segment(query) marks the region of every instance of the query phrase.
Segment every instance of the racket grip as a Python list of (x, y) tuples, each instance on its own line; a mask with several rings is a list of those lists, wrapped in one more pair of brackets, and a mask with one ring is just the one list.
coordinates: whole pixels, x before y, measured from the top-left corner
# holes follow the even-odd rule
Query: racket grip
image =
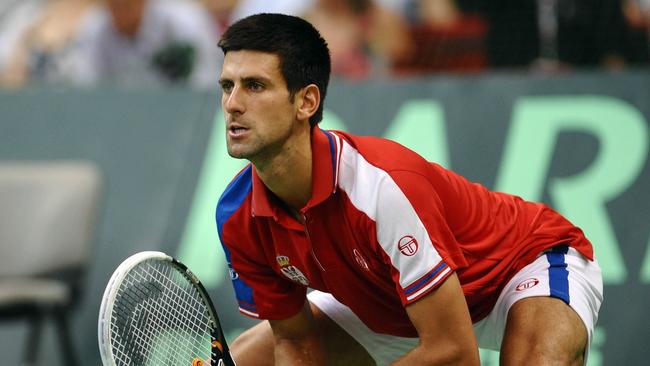
[[(208, 361), (205, 361), (199, 358), (195, 358), (192, 363), (192, 366), (210, 366), (212, 362)], [(217, 365), (218, 366), (225, 366), (223, 359), (219, 359)]]

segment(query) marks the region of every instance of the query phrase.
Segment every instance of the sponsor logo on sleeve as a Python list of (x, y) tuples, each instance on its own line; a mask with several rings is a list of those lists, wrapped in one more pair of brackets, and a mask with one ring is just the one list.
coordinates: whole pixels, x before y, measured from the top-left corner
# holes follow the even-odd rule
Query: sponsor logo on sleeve
[(414, 237), (410, 235), (406, 235), (399, 239), (398, 244), (398, 248), (403, 255), (408, 256), (412, 256), (416, 254), (419, 248), (418, 242)]
[(232, 265), (233, 264), (229, 262), (227, 263), (230, 276), (231, 280), (237, 280), (239, 277), (238, 273), (235, 271)]

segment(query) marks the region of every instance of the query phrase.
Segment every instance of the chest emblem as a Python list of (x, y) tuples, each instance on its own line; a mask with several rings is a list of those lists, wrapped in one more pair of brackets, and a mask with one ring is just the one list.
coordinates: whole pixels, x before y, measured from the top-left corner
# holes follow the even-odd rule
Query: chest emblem
[(309, 286), (309, 282), (305, 275), (296, 267), (290, 264), (290, 259), (286, 256), (277, 256), (276, 259), (280, 267), (280, 271), (288, 278), (293, 281), (305, 286)]
[(403, 255), (408, 256), (412, 256), (416, 254), (419, 248), (418, 242), (412, 235), (407, 235), (403, 237), (398, 241), (398, 248)]

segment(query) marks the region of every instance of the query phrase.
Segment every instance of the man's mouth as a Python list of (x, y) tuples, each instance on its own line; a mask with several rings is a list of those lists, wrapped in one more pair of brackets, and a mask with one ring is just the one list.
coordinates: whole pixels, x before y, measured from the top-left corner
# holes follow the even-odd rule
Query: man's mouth
[(248, 131), (248, 129), (244, 127), (236, 125), (234, 126), (230, 126), (229, 129), (229, 134), (232, 136), (236, 137), (241, 135)]

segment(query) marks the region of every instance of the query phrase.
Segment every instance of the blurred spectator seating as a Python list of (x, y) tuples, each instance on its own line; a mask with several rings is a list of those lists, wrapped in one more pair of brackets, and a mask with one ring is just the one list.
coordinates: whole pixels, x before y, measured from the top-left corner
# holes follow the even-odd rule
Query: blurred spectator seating
[(39, 360), (38, 354), (44, 321), (50, 319), (55, 322), (64, 365), (77, 365), (69, 324), (69, 317), (74, 306), (79, 299), (83, 285), (83, 280), (89, 259), (101, 189), (101, 179), (99, 171), (93, 163), (78, 161), (38, 162), (5, 162), (0, 163), (0, 319), (7, 320), (20, 318), (29, 320), (29, 332), (25, 344), (23, 365), (36, 365)]
[(72, 45), (81, 21), (86, 12), (96, 0), (27, 0), (20, 2), (14, 2), (12, 6), (7, 5), (0, 16), (0, 85), (17, 87), (31, 82), (46, 83), (57, 83), (65, 80), (66, 76), (74, 72), (71, 61)]
[(102, 4), (88, 13), (77, 39), (75, 60), (76, 64), (75, 73), (69, 77), (75, 84), (89, 86), (105, 84), (132, 87), (150, 87), (174, 85), (188, 85), (200, 89), (216, 87), (222, 57), (217, 47), (209, 15), (196, 1), (180, 0), (101, 0)]
[(303, 13), (304, 9), (310, 7), (314, 0), (276, 0), (272, 1), (264, 0), (199, 0), (212, 17), (215, 33), (218, 40), (227, 27), (237, 20), (253, 14), (262, 13), (279, 13), (295, 15), (299, 15)]
[(646, 66), (650, 61), (650, 1), (646, 0), (623, 0), (623, 12), (627, 26), (628, 32), (626, 33), (625, 46), (627, 57), (630, 64), (635, 65), (645, 64)]
[(315, 0), (313, 5), (302, 15), (313, 24), (319, 30), (329, 46), (332, 58), (332, 75), (355, 79), (364, 79), (372, 77), (384, 77), (390, 75), (392, 71), (392, 66), (400, 62), (404, 58), (409, 58), (414, 46), (408, 32), (408, 25), (402, 14), (397, 13), (371, 0)]
[(599, 1), (587, 0), (554, 0), (556, 4), (557, 28), (557, 57), (560, 62), (571, 67), (595, 67), (602, 66), (610, 68), (620, 68), (626, 61), (626, 55), (623, 47), (626, 30), (626, 26), (622, 13), (621, 0), (603, 0)]
[(498, 0), (458, 0), (463, 8), (480, 12), (488, 23), (487, 51), (490, 68), (531, 69), (545, 71), (559, 71), (580, 68), (601, 68), (618, 69), (629, 63), (647, 63), (643, 56), (635, 55), (640, 46), (631, 46), (629, 25), (625, 21), (622, 8), (625, 1), (635, 0)]
[[(238, 20), (247, 16), (259, 13), (280, 13), (294, 15), (299, 15), (304, 13), (305, 9), (311, 7), (316, 0), (275, 0), (271, 1), (267, 0), (235, 0), (236, 4), (232, 13), (232, 21)], [(214, 1), (221, 1), (219, 0), (211, 0)]]
[(397, 73), (401, 75), (406, 75), (447, 72), (462, 73), (475, 73), (485, 70), (488, 63), (485, 48), (485, 39), (487, 31), (487, 25), (479, 15), (466, 14), (458, 8), (454, 0), (415, 0), (411, 2), (412, 8), (410, 34), (416, 46), (408, 58), (403, 58), (394, 66)]
[(232, 22), (232, 17), (240, 1), (236, 0), (200, 0), (200, 3), (204, 6), (211, 18), (213, 33), (215, 36), (217, 42), (225, 30), (229, 27)]

